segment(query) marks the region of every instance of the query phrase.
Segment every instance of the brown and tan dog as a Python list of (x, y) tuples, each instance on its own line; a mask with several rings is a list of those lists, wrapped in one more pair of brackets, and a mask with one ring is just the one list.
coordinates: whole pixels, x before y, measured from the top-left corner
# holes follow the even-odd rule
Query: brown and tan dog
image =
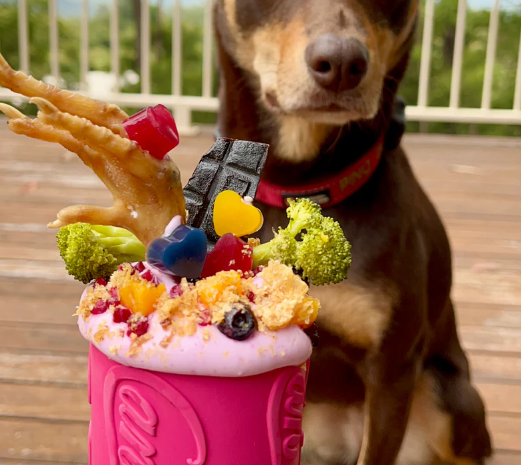
[[(263, 180), (290, 193), (320, 179), (329, 179), (364, 157), (385, 137), (383, 153), (369, 180), (354, 194), (340, 201), (323, 192), (312, 195), (325, 203), (325, 214), (339, 220), (353, 246), (353, 264), (349, 279), (343, 284), (313, 289), (313, 293), (323, 301), (319, 319), (320, 347), (314, 351), (304, 423), (305, 437), (303, 456), (304, 465), (425, 465), (439, 460), (460, 465), (481, 464), (492, 454), (483, 403), (471, 383), (467, 359), (459, 343), (451, 298), (451, 251), (443, 225), (414, 176), (399, 142), (404, 123), (393, 119), (393, 108), (403, 112), (394, 97), (407, 66), (418, 16), (418, 0), (216, 0), (215, 15), (221, 75), (219, 130), (223, 136), (272, 144)], [(286, 222), (284, 209), (261, 204), (265, 217), (264, 240), (270, 237), (271, 229)]]

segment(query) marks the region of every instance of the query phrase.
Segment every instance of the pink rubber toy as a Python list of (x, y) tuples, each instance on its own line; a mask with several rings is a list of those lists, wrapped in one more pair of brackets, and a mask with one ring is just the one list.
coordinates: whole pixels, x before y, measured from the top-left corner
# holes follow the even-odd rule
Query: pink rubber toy
[(121, 365), (111, 360), (91, 345), (89, 361), (89, 401), (92, 407), (92, 419), (89, 429), (89, 465), (299, 465), (303, 441), (302, 420), (309, 362), (306, 367), (289, 367), (254, 376), (242, 378), (225, 378), (169, 374), (147, 371)]

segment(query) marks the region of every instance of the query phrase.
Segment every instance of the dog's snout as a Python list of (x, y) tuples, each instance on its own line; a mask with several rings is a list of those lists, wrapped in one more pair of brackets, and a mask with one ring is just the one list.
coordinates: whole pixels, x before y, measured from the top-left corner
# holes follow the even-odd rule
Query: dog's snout
[(307, 47), (305, 56), (308, 67), (315, 81), (323, 88), (337, 92), (354, 89), (360, 84), (367, 72), (369, 59), (368, 53), (366, 47), (359, 41), (355, 39), (341, 38), (331, 34), (321, 36)]

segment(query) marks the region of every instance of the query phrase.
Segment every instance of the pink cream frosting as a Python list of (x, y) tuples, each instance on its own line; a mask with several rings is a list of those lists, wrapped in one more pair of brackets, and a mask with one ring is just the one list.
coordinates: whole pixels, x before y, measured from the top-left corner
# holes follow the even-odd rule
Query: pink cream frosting
[[(149, 318), (149, 334), (153, 337), (142, 344), (135, 354), (129, 355), (131, 340), (125, 333), (128, 325), (121, 323), (114, 323), (110, 311), (100, 315), (90, 315), (86, 321), (82, 316), (78, 316), (79, 328), (83, 336), (111, 359), (123, 365), (159, 372), (204, 376), (241, 377), (256, 375), (287, 366), (295, 366), (305, 363), (311, 355), (312, 345), (308, 336), (297, 326), (293, 325), (274, 332), (256, 332), (246, 341), (236, 341), (225, 336), (214, 326), (198, 326), (196, 333), (191, 336), (177, 336), (165, 347), (159, 345), (169, 333), (160, 325), (158, 315), (154, 313)], [(109, 329), (101, 342), (96, 342), (93, 337), (99, 329), (105, 327)]]
[[(225, 336), (214, 326), (198, 326), (195, 334), (191, 336), (176, 336), (165, 346), (160, 345), (170, 333), (160, 325), (158, 314), (154, 313), (148, 317), (149, 326), (148, 332), (152, 337), (130, 355), (131, 339), (125, 334), (128, 327), (125, 323), (114, 323), (112, 313), (108, 311), (99, 315), (91, 315), (85, 320), (80, 314), (78, 321), (80, 331), (83, 336), (109, 358), (123, 365), (159, 372), (202, 376), (239, 377), (251, 376), (288, 366), (297, 366), (306, 362), (312, 354), (312, 343), (302, 329), (294, 324), (277, 331), (257, 331), (246, 341), (236, 341)], [(174, 277), (158, 270), (143, 262), (145, 269), (150, 271), (166, 287), (167, 293), (178, 281)], [(181, 220), (178, 216), (172, 219), (165, 231), (166, 236), (180, 224)], [(101, 328), (106, 335), (99, 343), (94, 336)], [(263, 284), (257, 279), (257, 285)]]

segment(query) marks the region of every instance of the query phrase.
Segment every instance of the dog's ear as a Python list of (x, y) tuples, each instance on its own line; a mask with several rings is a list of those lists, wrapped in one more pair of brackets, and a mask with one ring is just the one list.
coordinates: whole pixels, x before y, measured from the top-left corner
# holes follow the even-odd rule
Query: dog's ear
[(236, 10), (236, 0), (218, 0), (214, 3), (216, 8), (220, 8), (220, 12), (223, 18), (226, 22), (226, 26), (233, 31), (237, 30)]
[(419, 9), (419, 0), (413, 0), (408, 11), (407, 20), (395, 39), (393, 49), (390, 55), (389, 65), (389, 69), (391, 69), (399, 63), (405, 53), (408, 53), (412, 47), (418, 23)]
[[(214, 25), (216, 40), (217, 56), (219, 64), (219, 91), (220, 109), (217, 122), (218, 130), (221, 137), (227, 137), (258, 142), (262, 142), (259, 132), (260, 123), (258, 111), (255, 107), (257, 99), (251, 87), (245, 83), (249, 78), (244, 70), (238, 66), (234, 53), (237, 30), (228, 21), (228, 17), (234, 9), (235, 0), (220, 0), (215, 3), (214, 10)], [(227, 90), (233, 84), (233, 92)]]
[(396, 149), (400, 144), (405, 131), (406, 123), (405, 108), (406, 106), (405, 101), (402, 97), (398, 96), (395, 99), (390, 123), (385, 138), (385, 149), (390, 151)]

